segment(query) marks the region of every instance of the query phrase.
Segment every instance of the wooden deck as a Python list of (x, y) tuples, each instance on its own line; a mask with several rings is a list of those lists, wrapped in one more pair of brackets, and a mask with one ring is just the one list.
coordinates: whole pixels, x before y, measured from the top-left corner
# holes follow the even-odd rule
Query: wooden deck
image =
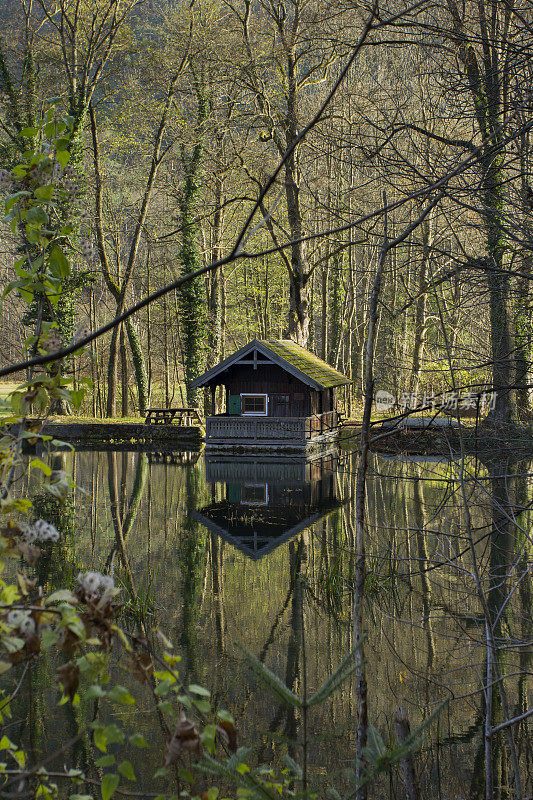
[(287, 457), (267, 455), (259, 459), (254, 455), (244, 455), (238, 459), (223, 454), (213, 453), (207, 454), (205, 460), (206, 479), (208, 483), (248, 483), (255, 484), (274, 483), (288, 485), (308, 483), (327, 473), (332, 473), (336, 471), (338, 464), (338, 450), (334, 447), (324, 454), (315, 454), (309, 455), (302, 453), (301, 458), (292, 455)]
[(306, 449), (311, 445), (334, 440), (338, 434), (338, 415), (335, 411), (309, 417), (235, 417), (223, 415), (206, 417), (206, 447), (233, 447), (284, 448), (302, 450)]

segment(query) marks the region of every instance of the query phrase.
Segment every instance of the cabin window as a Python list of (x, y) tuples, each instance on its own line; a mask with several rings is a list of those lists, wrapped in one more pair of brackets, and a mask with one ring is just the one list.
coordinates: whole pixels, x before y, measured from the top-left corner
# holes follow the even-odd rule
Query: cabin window
[(267, 416), (267, 394), (242, 394), (241, 397), (242, 401), (241, 412), (244, 415), (258, 415)]
[(268, 505), (268, 484), (244, 484), (242, 487), (241, 502), (242, 504), (251, 505)]

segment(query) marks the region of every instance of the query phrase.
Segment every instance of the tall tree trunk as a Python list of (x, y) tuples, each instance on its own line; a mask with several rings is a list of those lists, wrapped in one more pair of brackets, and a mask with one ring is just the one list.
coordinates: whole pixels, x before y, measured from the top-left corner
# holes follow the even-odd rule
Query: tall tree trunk
[(124, 325), (120, 325), (120, 350), (121, 372), (121, 417), (128, 417), (128, 408), (129, 404), (128, 399), (128, 375), (127, 360), (125, 339), (124, 332)]
[[(189, 275), (201, 267), (197, 244), (197, 221), (198, 181), (204, 145), (204, 127), (208, 111), (208, 103), (202, 87), (198, 85), (196, 89), (197, 99), (196, 142), (190, 157), (182, 156), (185, 178), (179, 196), (179, 222), (181, 241), (179, 256), (183, 276)], [(180, 317), (181, 335), (184, 353), (184, 366), (188, 406), (198, 407), (200, 402), (200, 391), (191, 386), (191, 382), (203, 372), (205, 361), (205, 342), (206, 332), (204, 286), (204, 278), (196, 278), (187, 282), (177, 290), (181, 313)]]
[[(489, 291), (489, 297), (493, 375), (493, 390), (496, 394), (495, 408), (493, 415), (494, 422), (501, 424), (509, 424), (516, 415), (515, 393), (511, 388), (513, 381), (513, 347), (509, 315), (509, 278), (503, 271), (504, 238), (500, 219), (502, 203), (501, 174), (495, 174), (487, 178), (489, 185), (485, 192), (485, 200), (486, 204), (485, 219), (487, 235), (487, 248), (488, 262), (487, 280)], [(493, 157), (489, 170), (495, 170)]]
[[(521, 256), (523, 276), (518, 277), (516, 289), (516, 306), (514, 323), (515, 343), (515, 379), (517, 387), (516, 399), (518, 416), (527, 420), (531, 413), (531, 399), (528, 385), (531, 381), (531, 371), (533, 356), (533, 328), (531, 320), (531, 313), (530, 280), (524, 275), (531, 274), (533, 267), (533, 258), (528, 250), (522, 252)], [(529, 160), (530, 138), (529, 132), (521, 136), (520, 151), (520, 168), (522, 179), (522, 213), (530, 213), (531, 210), (525, 201), (529, 187)]]
[[(207, 362), (208, 367), (214, 366), (221, 358), (221, 339), (222, 331), (221, 308), (221, 290), (222, 268), (218, 268), (211, 271), (209, 278), (209, 312), (210, 322), (208, 335), (209, 343), (209, 348)], [(216, 209), (213, 227), (212, 263), (218, 261), (220, 257), (220, 249), (222, 218), (221, 204), (222, 200), (222, 181), (217, 180), (217, 187), (215, 198)]]
[(309, 336), (309, 274), (307, 266), (307, 247), (305, 243), (299, 240), (304, 236), (304, 229), (301, 210), (299, 190), (299, 173), (293, 152), (288, 156), (285, 167), (287, 213), (292, 243), (291, 248), (291, 267), (289, 271), (289, 336), (296, 342), (306, 348)]
[(117, 380), (118, 341), (118, 327), (115, 327), (112, 332), (111, 340), (109, 350), (108, 375), (107, 401), (106, 406), (106, 416), (114, 419), (116, 410)]
[(427, 290), (427, 278), (431, 245), (430, 234), (430, 218), (425, 218), (421, 224), (422, 244), (421, 260), (418, 278), (418, 289), (419, 295), (416, 301), (414, 335), (412, 367), (411, 388), (411, 393), (418, 395), (422, 359), (423, 359), (426, 334), (426, 312)]
[(346, 293), (341, 292), (342, 258), (342, 254), (337, 253), (333, 257), (333, 290), (331, 299), (330, 320), (331, 331), (330, 332), (330, 351), (328, 356), (328, 360), (330, 364), (338, 369), (339, 365), (340, 352), (343, 336), (343, 328), (346, 323), (346, 318), (343, 311), (343, 300), (346, 304)]
[[(504, 270), (505, 237), (502, 221), (505, 203), (504, 188), (504, 151), (502, 137), (504, 118), (504, 98), (508, 92), (509, 71), (504, 61), (508, 45), (507, 34), (502, 30), (502, 39), (494, 26), (487, 26), (488, 15), (496, 22), (493, 11), (485, 7), (484, 0), (477, 0), (477, 18), (467, 19), (464, 10), (462, 16), (455, 0), (447, 0), (447, 7), (453, 21), (453, 40), (457, 47), (459, 60), (462, 64), (471, 100), (478, 134), (484, 140), (479, 162), (480, 176), (480, 198), (483, 204), (480, 214), (485, 229), (486, 245), (486, 269), (490, 314), (490, 335), (492, 354), (492, 387), (497, 396), (491, 417), (493, 423), (506, 425), (516, 418), (515, 393), (513, 389), (513, 345), (509, 311), (509, 277)], [(478, 56), (476, 50), (471, 44), (472, 32), (466, 25), (474, 26), (474, 37), (482, 46), (483, 57)]]
[[(291, 238), (291, 259), (289, 273), (289, 336), (302, 346), (307, 347), (309, 335), (309, 282), (310, 274), (307, 263), (307, 244), (301, 240), (304, 235), (304, 228), (300, 196), (300, 171), (298, 163), (298, 149), (296, 145), (299, 127), (298, 92), (294, 51), (287, 48), (287, 110), (284, 122), (285, 146), (286, 151), (292, 149), (286, 157), (285, 166), (285, 191), (288, 221)], [(283, 150), (278, 143), (279, 154), (284, 155)]]
[(167, 294), (163, 295), (163, 336), (164, 358), (164, 390), (165, 388), (164, 398), (165, 408), (170, 408), (169, 367), (169, 356), (168, 331)]
[(126, 321), (125, 325), (133, 363), (135, 379), (138, 393), (138, 411), (142, 417), (145, 413), (149, 401), (148, 376), (140, 338), (138, 331), (132, 318), (130, 316)]

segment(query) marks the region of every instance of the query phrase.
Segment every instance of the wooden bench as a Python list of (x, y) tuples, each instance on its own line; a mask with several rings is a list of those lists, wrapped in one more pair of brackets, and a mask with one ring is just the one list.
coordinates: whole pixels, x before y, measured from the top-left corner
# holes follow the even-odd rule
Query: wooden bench
[(171, 424), (173, 421), (177, 413), (177, 409), (157, 408), (148, 408), (146, 412), (145, 424)]
[(148, 408), (146, 412), (145, 424), (172, 424), (176, 418), (179, 426), (190, 426), (194, 419), (200, 425), (202, 425), (202, 420), (198, 411), (196, 408)]

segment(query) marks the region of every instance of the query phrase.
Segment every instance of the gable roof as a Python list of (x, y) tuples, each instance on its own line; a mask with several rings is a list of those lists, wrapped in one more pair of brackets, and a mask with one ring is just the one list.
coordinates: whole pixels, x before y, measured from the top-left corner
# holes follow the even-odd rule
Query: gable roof
[(313, 354), (291, 340), (262, 340), (254, 339), (235, 353), (194, 380), (191, 385), (194, 389), (206, 385), (220, 374), (243, 358), (249, 353), (256, 350), (260, 353), (304, 383), (317, 390), (332, 388), (350, 383), (350, 379)]
[(333, 510), (337, 509), (342, 504), (338, 503), (322, 513), (313, 512), (290, 528), (287, 528), (277, 535), (271, 536), (258, 534), (248, 531), (248, 535), (236, 535), (227, 528), (223, 527), (212, 520), (205, 509), (199, 511), (192, 511), (192, 517), (203, 525), (217, 534), (248, 557), (255, 561), (270, 553), (284, 543), (294, 537), (297, 533), (310, 527)]

